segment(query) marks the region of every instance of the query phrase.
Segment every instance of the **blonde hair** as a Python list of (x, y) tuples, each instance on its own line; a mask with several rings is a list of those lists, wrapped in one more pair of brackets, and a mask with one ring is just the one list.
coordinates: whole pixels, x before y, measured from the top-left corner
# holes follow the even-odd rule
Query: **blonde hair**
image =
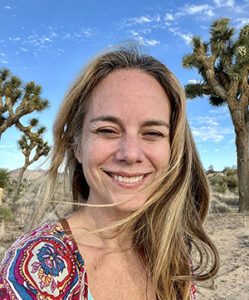
[[(56, 181), (59, 167), (65, 162), (65, 174), (69, 175), (72, 191), (73, 201), (79, 203), (87, 199), (89, 192), (89, 187), (85, 179), (81, 166), (77, 161), (74, 155), (74, 148), (78, 145), (81, 138), (82, 126), (86, 114), (92, 91), (100, 81), (113, 71), (120, 69), (138, 69), (154, 77), (164, 89), (170, 100), (172, 113), (170, 124), (170, 133), (171, 155), (168, 169), (163, 178), (157, 184), (157, 188), (143, 206), (127, 218), (118, 223), (120, 231), (125, 230), (132, 233), (133, 246), (139, 249), (140, 256), (151, 276), (158, 300), (171, 299), (189, 299), (190, 291), (190, 284), (192, 280), (206, 280), (212, 278), (218, 271), (219, 262), (217, 250), (203, 229), (203, 224), (207, 216), (209, 205), (209, 186), (204, 172), (186, 119), (185, 94), (177, 79), (167, 67), (153, 57), (141, 53), (137, 46), (129, 45), (106, 51), (95, 57), (84, 67), (83, 71), (66, 95), (62, 103), (54, 124), (54, 144), (50, 167), (48, 173), (48, 183), (44, 198), (48, 202), (54, 198)], [(195, 256), (199, 259), (193, 272), (190, 269), (190, 256), (191, 248), (195, 248)]]

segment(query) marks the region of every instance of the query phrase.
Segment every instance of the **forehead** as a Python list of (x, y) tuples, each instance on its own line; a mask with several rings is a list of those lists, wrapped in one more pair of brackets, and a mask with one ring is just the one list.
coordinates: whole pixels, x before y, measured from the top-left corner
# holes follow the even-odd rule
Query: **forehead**
[(99, 114), (107, 114), (124, 116), (128, 114), (132, 116), (137, 115), (145, 117), (149, 117), (165, 119), (169, 120), (170, 110), (170, 103), (168, 97), (163, 88), (154, 77), (140, 70), (134, 69), (123, 69), (114, 71), (105, 77), (93, 90), (90, 101), (87, 115), (92, 115), (97, 118)]

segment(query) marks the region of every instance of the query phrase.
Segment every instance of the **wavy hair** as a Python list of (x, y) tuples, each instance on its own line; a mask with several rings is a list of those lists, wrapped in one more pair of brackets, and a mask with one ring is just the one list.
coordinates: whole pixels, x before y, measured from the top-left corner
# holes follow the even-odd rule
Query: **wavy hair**
[[(192, 280), (206, 280), (214, 277), (218, 270), (219, 264), (219, 257), (216, 249), (204, 230), (203, 225), (208, 213), (210, 197), (209, 185), (195, 146), (186, 117), (186, 101), (184, 91), (175, 76), (165, 65), (154, 58), (141, 52), (139, 48), (133, 45), (128, 45), (101, 52), (88, 62), (66, 95), (61, 105), (54, 124), (54, 143), (50, 167), (48, 171), (48, 182), (44, 198), (46, 203), (55, 197), (55, 183), (57, 179), (59, 166), (65, 165), (65, 176), (69, 176), (72, 196), (74, 203), (85, 203), (89, 194), (89, 187), (85, 179), (81, 166), (76, 159), (74, 153), (74, 147), (78, 146), (81, 139), (82, 126), (88, 107), (92, 91), (102, 79), (115, 70), (124, 69), (138, 69), (155, 78), (163, 88), (170, 100), (171, 106), (170, 135), (171, 155), (168, 170), (166, 170), (164, 176), (157, 181), (155, 190), (144, 205), (128, 217), (120, 221), (115, 225), (118, 231), (126, 230), (131, 233), (134, 247), (139, 250), (140, 257), (152, 278), (158, 300), (173, 299), (190, 299), (190, 285)], [(193, 256), (194, 270), (190, 270), (190, 256)], [(190, 255), (193, 250), (194, 255)]]

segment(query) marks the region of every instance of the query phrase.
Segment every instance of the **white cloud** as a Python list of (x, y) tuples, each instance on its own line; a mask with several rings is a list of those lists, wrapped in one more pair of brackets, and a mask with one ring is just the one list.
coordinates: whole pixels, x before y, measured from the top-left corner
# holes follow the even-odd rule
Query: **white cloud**
[(8, 61), (6, 60), (2, 60), (1, 63), (4, 64), (8, 64)]
[(214, 16), (214, 14), (213, 10), (207, 10), (206, 13), (207, 16), (212, 17)]
[(233, 0), (213, 0), (217, 7), (234, 7), (235, 3), (235, 1)]
[(18, 41), (22, 39), (19, 37), (12, 37), (14, 38), (10, 37), (9, 36), (9, 40), (12, 41)]
[(221, 0), (214, 0), (214, 3), (218, 6), (222, 5), (221, 4)]
[(189, 45), (191, 44), (193, 35), (191, 33), (185, 34), (181, 32), (180, 32), (178, 28), (170, 27), (169, 30), (171, 32), (175, 35), (183, 39), (185, 43), (185, 44)]
[(52, 31), (51, 33), (50, 31), (50, 36), (52, 37), (56, 37), (58, 35), (56, 33)]
[(218, 126), (219, 124), (216, 122), (212, 120), (207, 120), (206, 123), (214, 126)]
[(1, 56), (6, 57), (6, 54), (4, 53), (0, 53)]
[(191, 34), (183, 34), (179, 32), (179, 36), (182, 37), (186, 44), (189, 45), (191, 44), (193, 35)]
[(11, 7), (6, 5), (6, 6), (3, 7), (6, 9), (11, 10)]
[(192, 14), (201, 13), (202, 12), (210, 9), (209, 5), (193, 5), (189, 7), (188, 7), (187, 12), (188, 14)]
[(219, 133), (216, 129), (216, 128), (208, 126), (203, 126), (199, 128), (195, 127), (192, 127), (191, 129), (194, 137), (197, 142), (206, 142), (208, 141), (219, 142), (225, 137)]
[(209, 110), (209, 113), (214, 114), (221, 114), (223, 117), (226, 113), (226, 115), (229, 115), (229, 110), (227, 106), (222, 106), (224, 107), (220, 107), (214, 110)]
[(137, 40), (141, 45), (148, 46), (155, 46), (161, 43), (160, 42), (160, 41), (153, 39), (149, 39), (142, 36), (138, 31), (132, 30), (130, 32), (136, 41)]
[(12, 145), (0, 145), (0, 148), (14, 148), (16, 146)]
[(134, 37), (139, 36), (139, 33), (137, 31), (133, 30), (130, 31), (130, 32)]
[(145, 45), (154, 46), (161, 43), (160, 42), (160, 41), (152, 39), (151, 40), (147, 39), (144, 40), (145, 44)]
[(205, 142), (210, 141), (219, 143), (220, 142), (227, 136), (234, 134), (232, 127), (222, 127), (219, 123), (219, 119), (221, 119), (222, 118), (218, 115), (214, 116), (216, 117), (208, 116), (199, 116), (195, 118), (195, 120), (191, 119), (191, 128), (194, 136), (197, 142)]
[(207, 116), (205, 117), (200, 116), (198, 117), (197, 118), (198, 123), (211, 125), (216, 126), (220, 125), (215, 121), (216, 120), (216, 117), (215, 120), (213, 119), (215, 118)]
[(219, 149), (215, 149), (215, 152), (219, 152), (220, 150)]
[(164, 18), (166, 21), (173, 21), (175, 18), (173, 14), (167, 13), (166, 14)]
[(238, 18), (235, 20), (235, 24), (236, 23), (238, 28), (242, 28), (244, 25), (249, 24), (249, 18)]
[(231, 139), (231, 141), (230, 139), (228, 143), (230, 143), (228, 144), (235, 143), (235, 139)]
[(43, 36), (41, 37), (36, 40), (34, 40), (35, 43), (33, 44), (38, 45), (42, 45), (46, 43), (51, 43), (52, 42), (51, 38), (50, 38), (46, 36)]
[[(19, 53), (30, 51), (36, 57), (45, 52), (51, 55), (61, 55), (63, 52), (57, 49), (63, 48), (61, 44), (58, 43), (64, 43), (64, 40), (68, 40), (78, 42), (82, 39), (85, 39), (90, 37), (96, 35), (96, 31), (92, 28), (85, 27), (77, 27), (75, 31), (71, 30), (71, 28), (65, 30), (64, 27), (54, 26), (46, 26), (42, 24), (39, 27), (31, 29), (28, 33), (23, 36), (19, 37), (9, 37), (10, 41), (14, 42), (21, 41), (20, 49)], [(45, 29), (46, 34), (43, 34)]]
[(210, 18), (210, 17), (214, 16), (213, 7), (207, 4), (203, 4), (205, 5), (186, 5), (176, 13), (175, 14), (174, 16), (177, 17), (183, 17), (189, 15), (201, 15), (201, 17), (206, 16)]
[(192, 79), (193, 80), (189, 80), (188, 83), (191, 84), (197, 84), (201, 82), (200, 80)]
[(93, 30), (87, 29), (82, 29), (83, 34), (87, 37), (90, 37), (94, 35), (92, 31)]
[(122, 21), (121, 27), (131, 27), (137, 25), (143, 25), (153, 23), (157, 23), (161, 21), (161, 17), (159, 15), (151, 16), (150, 16), (146, 15), (148, 16), (143, 16), (131, 18), (127, 18)]
[(149, 23), (153, 20), (149, 18), (144, 16), (142, 16), (138, 18), (134, 18), (135, 22), (140, 24), (143, 23)]

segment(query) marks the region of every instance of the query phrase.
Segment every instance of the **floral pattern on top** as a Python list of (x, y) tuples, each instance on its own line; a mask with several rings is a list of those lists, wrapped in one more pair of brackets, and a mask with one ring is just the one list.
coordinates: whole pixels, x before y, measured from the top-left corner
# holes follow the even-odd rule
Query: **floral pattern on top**
[(81, 299), (88, 300), (88, 290), (87, 277), (83, 260), (78, 251), (77, 247), (67, 235), (60, 225), (56, 224), (47, 224), (23, 236), (16, 241), (7, 252), (0, 266), (0, 299), (6, 300), (29, 299), (38, 299), (46, 300), (55, 299), (72, 300)]

